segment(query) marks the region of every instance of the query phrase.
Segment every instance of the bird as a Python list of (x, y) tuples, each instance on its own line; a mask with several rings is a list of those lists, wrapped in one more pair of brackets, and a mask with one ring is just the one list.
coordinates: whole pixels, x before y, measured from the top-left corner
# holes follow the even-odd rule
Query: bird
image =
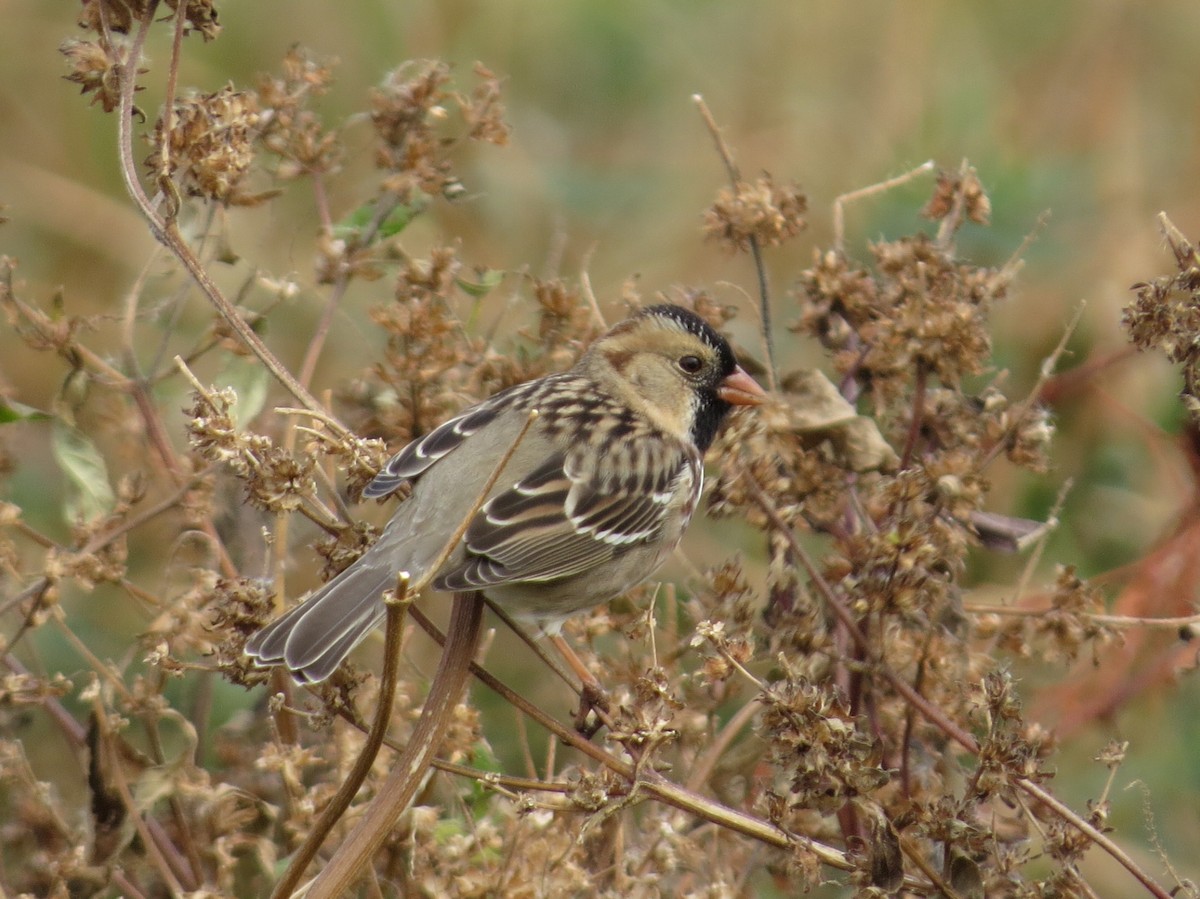
[[(699, 315), (679, 305), (661, 304), (640, 309), (595, 340), (571, 369), (512, 386), (465, 410), (405, 446), (390, 459), (363, 491), (363, 499), (388, 497), (407, 484), (411, 489), (375, 542), (358, 560), (246, 641), (245, 652), (260, 669), (283, 664), (299, 684), (323, 682), (386, 615), (385, 595), (406, 571), (414, 583), (425, 577), (438, 592), (479, 592), (515, 618), (555, 635), (565, 618), (616, 597), (648, 578), (676, 547), (697, 506), (703, 486), (703, 457), (732, 408), (764, 403), (767, 394), (738, 363), (728, 342)], [(481, 505), (477, 505), (498, 464), (511, 453)], [(470, 514), (464, 533), (448, 555), (445, 547)]]

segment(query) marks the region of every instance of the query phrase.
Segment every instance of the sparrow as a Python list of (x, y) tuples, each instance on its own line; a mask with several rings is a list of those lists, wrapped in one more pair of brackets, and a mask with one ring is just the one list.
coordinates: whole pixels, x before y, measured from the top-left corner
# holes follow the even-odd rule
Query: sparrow
[[(569, 615), (605, 602), (648, 578), (678, 543), (698, 503), (703, 483), (703, 456), (732, 407), (758, 405), (766, 399), (763, 389), (739, 366), (727, 341), (692, 310), (665, 304), (642, 309), (595, 340), (572, 369), (510, 387), (441, 424), (394, 455), (365, 488), (363, 498), (385, 498), (407, 483), (412, 487), (376, 542), (356, 561), (305, 600), (252, 636), (244, 650), (260, 668), (284, 664), (298, 683), (322, 682), (387, 614), (383, 597), (407, 571), (413, 583), (432, 574), (431, 587), (448, 592), (478, 591), (512, 615), (553, 635)], [(501, 459), (512, 454), (449, 556), (444, 549), (474, 507)]]

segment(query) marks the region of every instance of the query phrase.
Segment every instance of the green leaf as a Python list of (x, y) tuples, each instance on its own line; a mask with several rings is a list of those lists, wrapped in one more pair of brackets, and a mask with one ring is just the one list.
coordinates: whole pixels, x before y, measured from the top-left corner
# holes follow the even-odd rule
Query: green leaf
[[(409, 203), (397, 205), (382, 222), (375, 233), (371, 242), (392, 237), (401, 232), (427, 207), (428, 201), (420, 194)], [(377, 215), (377, 203), (374, 201), (360, 206), (333, 227), (333, 237), (344, 240), (361, 240), (363, 233)]]
[(458, 287), (473, 298), (481, 298), (501, 283), (505, 275), (505, 271), (489, 269), (476, 272), (476, 280), (470, 281), (462, 277), (456, 277), (455, 281)]
[(387, 217), (381, 225), (376, 237), (385, 239), (394, 236), (404, 230), (427, 206), (427, 202), (422, 199), (417, 199), (410, 203), (398, 205)]
[(70, 486), (68, 493), (65, 512), (70, 521), (92, 520), (110, 512), (115, 505), (115, 498), (109, 480), (105, 461), (93, 442), (76, 428), (61, 421), (56, 421), (53, 428), (52, 441), (52, 451)]
[(0, 399), (0, 424), (28, 421), (44, 421), (49, 420), (53, 417), (48, 413), (30, 406), (11, 400)]

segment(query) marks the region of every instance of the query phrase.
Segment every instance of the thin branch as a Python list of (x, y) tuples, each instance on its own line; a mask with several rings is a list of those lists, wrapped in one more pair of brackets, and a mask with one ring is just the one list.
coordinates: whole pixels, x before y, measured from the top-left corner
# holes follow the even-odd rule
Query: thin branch
[(152, 835), (132, 794), (120, 759), (112, 743), (111, 726), (98, 695), (93, 702), (93, 711), (96, 717), (99, 734), (96, 741), (96, 749), (108, 755), (108, 769), (112, 776), (112, 780), (129, 817), (142, 842), (144, 848), (172, 895), (179, 895), (185, 892), (158, 840)]
[(554, 673), (556, 677), (566, 685), (578, 696), (581, 691), (579, 686), (566, 670), (545, 650), (540, 642), (524, 627), (518, 622), (498, 603), (490, 599), (484, 599), (493, 612), (526, 646), (538, 659), (542, 663)]
[[(1200, 614), (1175, 617), (1147, 617), (1125, 616), (1083, 612), (1077, 612), (1079, 616), (1098, 623), (1121, 627), (1155, 629), (1176, 631), (1200, 625)], [(1059, 611), (1053, 607), (1029, 609), (1003, 605), (994, 605), (986, 603), (964, 603), (963, 611), (974, 614), (993, 614), (1001, 616), (1024, 617), (1036, 618)]]
[[(766, 349), (769, 378), (772, 385), (778, 384), (778, 369), (775, 358), (768, 279), (760, 243), (757, 236), (751, 232), (748, 241), (754, 263), (759, 293), (759, 312), (763, 338)], [(702, 95), (694, 94), (692, 98), (714, 142), (718, 154), (724, 164), (735, 195), (740, 193), (742, 184), (739, 170), (715, 120)]]
[(845, 206), (850, 203), (877, 195), (907, 183), (920, 175), (933, 170), (936, 166), (931, 159), (911, 170), (893, 178), (840, 195), (834, 200), (832, 213), (834, 249), (839, 253), (845, 253)]
[[(178, 75), (182, 54), (182, 46), (187, 18), (187, 3), (177, 3), (171, 51), (169, 59), (163, 104), (164, 114), (164, 135), (171, 135), (175, 125), (175, 101), (178, 83)], [(168, 217), (173, 220), (178, 213), (180, 200), (174, 184), (169, 182), (170, 174), (172, 170), (170, 155), (170, 140), (165, 139), (160, 142), (160, 187), (171, 202)]]
[(1033, 406), (1039, 401), (1041, 390), (1053, 375), (1059, 360), (1066, 351), (1067, 344), (1077, 328), (1086, 307), (1086, 301), (1081, 301), (1053, 351), (1044, 359), (1040, 367), (1038, 379), (1023, 401), (1015, 407), (1010, 417), (1010, 425), (1000, 437), (981, 458), (979, 467), (982, 471), (1003, 452), (1008, 441)]
[[(604, 765), (616, 773), (628, 778), (633, 775), (633, 768), (583, 737), (572, 729), (564, 725), (509, 687), (481, 666), (473, 663), (470, 670), (473, 676), (505, 702), (543, 727), (560, 740), (590, 758)], [(447, 637), (417, 606), (410, 609), (410, 617), (438, 643), (444, 645)]]
[(1057, 529), (1066, 499), (1073, 486), (1073, 479), (1067, 478), (1062, 484), (1053, 506), (1048, 513), (1045, 524), (1036, 540), (1033, 548), (1018, 580), (1012, 601), (1014, 603), (1019, 602), (1026, 590), (1043, 555), (1051, 534)]
[(165, 243), (162, 224), (136, 173), (136, 164), (133, 156), (134, 98), (138, 69), (147, 36), (160, 0), (150, 0), (147, 4), (135, 35), (127, 50), (124, 62), (117, 70), (120, 81), (118, 116), (118, 145), (121, 175), (127, 191), (145, 218), (155, 239)]
[[(341, 265), (320, 318), (307, 348), (300, 368), (299, 383), (308, 389), (337, 311), (340, 306), (354, 274), (352, 266), (347, 263)], [(366, 226), (357, 236), (351, 245), (347, 245), (343, 259), (348, 260), (356, 249), (370, 245), (387, 219), (399, 204), (399, 197), (389, 191), (377, 198), (375, 212)], [(323, 212), (322, 218), (328, 234), (332, 224), (328, 221), (327, 203), (322, 182), (316, 194), (319, 209)]]
[(581, 263), (580, 278), (581, 290), (588, 304), (595, 323), (603, 330), (607, 330), (607, 324), (599, 307), (597, 299), (593, 290), (588, 269), (595, 249), (594, 243), (585, 253)]
[(753, 697), (740, 708), (706, 746), (704, 751), (693, 763), (686, 784), (689, 790), (698, 791), (708, 780), (716, 765), (737, 736), (754, 718), (762, 708), (761, 703), (757, 697)]

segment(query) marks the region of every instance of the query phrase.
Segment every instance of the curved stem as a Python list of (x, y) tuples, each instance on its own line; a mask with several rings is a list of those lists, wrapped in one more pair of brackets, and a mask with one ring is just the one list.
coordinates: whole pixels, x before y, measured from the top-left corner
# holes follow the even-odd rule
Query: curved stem
[(306, 891), (307, 899), (334, 899), (345, 896), (363, 872), (371, 858), (388, 836), (401, 813), (407, 808), (429, 769), (453, 716), (454, 709), (462, 696), (482, 630), (482, 599), (476, 592), (455, 595), (448, 630), (448, 638), (420, 718), (408, 743), (389, 776), (359, 822), (339, 847), (330, 862)]
[(401, 575), (395, 594), (384, 600), (387, 607), (384, 665), (374, 718), (365, 743), (350, 773), (325, 809), (272, 892), (273, 899), (281, 899), (291, 894), (327, 836), (349, 806), (368, 774), (382, 744), (391, 715), (399, 666), (399, 653), (406, 608), (411, 599), (408, 593), (407, 576)]
[[(275, 356), (213, 281), (181, 235), (174, 219), (165, 220), (160, 216), (137, 176), (137, 169), (133, 153), (133, 102), (138, 66), (148, 30), (153, 22), (158, 0), (148, 4), (124, 63), (119, 70), (121, 82), (119, 100), (119, 155), (121, 175), (127, 191), (146, 221), (153, 236), (173, 253), (234, 332), (284, 388), (306, 408), (324, 413), (324, 408)], [(338, 423), (331, 422), (331, 426), (343, 437), (350, 432)]]

